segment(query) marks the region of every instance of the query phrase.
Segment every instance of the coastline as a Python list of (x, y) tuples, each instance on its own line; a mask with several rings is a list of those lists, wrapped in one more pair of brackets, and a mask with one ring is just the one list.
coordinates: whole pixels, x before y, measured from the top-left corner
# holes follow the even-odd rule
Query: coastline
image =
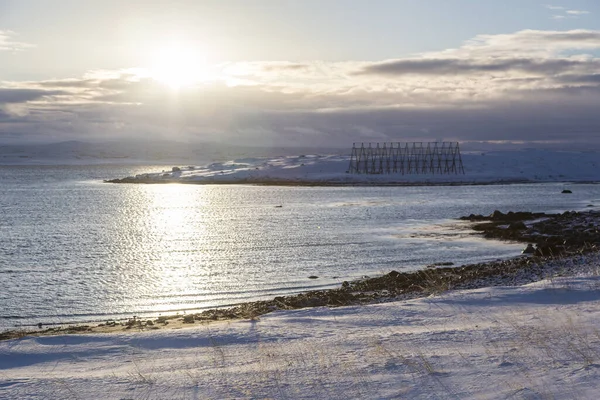
[(124, 178), (106, 179), (102, 183), (125, 184), (142, 184), (146, 185), (161, 184), (219, 185), (246, 185), (269, 186), (283, 186), (287, 187), (291, 186), (304, 187), (412, 187), (435, 186), (481, 186), (500, 185), (523, 184), (546, 184), (550, 183), (577, 184), (599, 184), (600, 181), (592, 180), (572, 181), (574, 180), (562, 181), (549, 180), (511, 179), (488, 180), (476, 181), (441, 181), (437, 182), (423, 181), (416, 181), (412, 182), (406, 181), (369, 181), (333, 181), (305, 180), (300, 181), (280, 179), (248, 179), (226, 180), (212, 180), (168, 179), (151, 179), (131, 177)]
[(489, 216), (473, 215), (458, 218), (472, 223), (472, 228), (485, 238), (514, 241), (532, 245), (533, 254), (505, 260), (457, 266), (435, 266), (412, 272), (402, 272), (392, 271), (382, 276), (342, 283), (338, 288), (306, 292), (295, 295), (275, 297), (271, 300), (248, 302), (233, 307), (206, 310), (201, 312), (145, 319), (135, 317), (124, 321), (107, 321), (103, 323), (69, 325), (35, 329), (14, 329), (0, 332), (0, 341), (27, 336), (41, 336), (65, 334), (106, 333), (129, 331), (144, 331), (162, 329), (178, 329), (198, 323), (209, 323), (239, 319), (254, 319), (276, 310), (287, 310), (312, 307), (334, 307), (398, 301), (439, 294), (451, 290), (480, 288), (494, 286), (514, 286), (538, 281), (545, 278), (576, 273), (578, 265), (585, 263), (585, 258), (598, 255), (600, 248), (600, 211), (570, 212), (553, 214), (522, 212), (510, 212), (506, 214), (496, 211)]
[[(270, 186), (327, 187), (384, 187), (388, 186), (392, 187), (433, 186), (461, 186), (484, 185), (518, 184), (533, 183), (549, 183), (547, 182), (536, 182), (528, 180), (503, 180), (483, 182), (472, 182), (450, 181), (430, 182), (370, 181), (337, 181), (331, 180), (327, 181), (311, 180), (260, 179), (252, 179), (254, 178), (230, 180), (208, 179), (203, 180), (177, 179), (168, 178), (164, 179), (154, 179), (131, 177), (104, 180), (103, 183), (128, 184), (181, 184), (204, 185), (247, 185)], [(581, 182), (584, 183), (596, 183), (594, 182)]]

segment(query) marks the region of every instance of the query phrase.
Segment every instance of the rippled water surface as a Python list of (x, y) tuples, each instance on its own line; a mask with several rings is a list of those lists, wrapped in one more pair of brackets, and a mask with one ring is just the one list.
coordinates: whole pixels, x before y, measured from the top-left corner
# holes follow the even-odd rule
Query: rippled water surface
[[(488, 214), (495, 210), (560, 211), (585, 208), (590, 204), (600, 203), (600, 187), (596, 185), (551, 184), (437, 187), (283, 187), (233, 185), (119, 185), (102, 183), (102, 179), (126, 176), (162, 168), (101, 166), (81, 167), (0, 167), (0, 281), (0, 329), (40, 322), (95, 321), (146, 314), (153, 315), (232, 304), (276, 295), (332, 286), (346, 280), (398, 270), (420, 268), (433, 262), (450, 261), (461, 264), (517, 255), (523, 246), (479, 240), (453, 218), (472, 213)], [(560, 195), (564, 186), (573, 189), (573, 195)]]

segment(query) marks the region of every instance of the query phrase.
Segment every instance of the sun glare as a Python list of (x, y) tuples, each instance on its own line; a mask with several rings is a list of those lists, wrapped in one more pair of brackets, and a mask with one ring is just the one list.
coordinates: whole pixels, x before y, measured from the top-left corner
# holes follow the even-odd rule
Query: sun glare
[(154, 79), (174, 89), (190, 86), (208, 79), (206, 63), (202, 58), (200, 54), (191, 47), (186, 47), (178, 43), (175, 43), (164, 47), (156, 51), (151, 69), (151, 74)]

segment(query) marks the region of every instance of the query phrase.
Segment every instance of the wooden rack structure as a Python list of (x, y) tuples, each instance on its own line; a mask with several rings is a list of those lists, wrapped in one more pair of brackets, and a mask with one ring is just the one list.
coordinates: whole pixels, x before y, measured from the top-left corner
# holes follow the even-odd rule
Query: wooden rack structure
[(458, 142), (409, 142), (405, 143), (393, 142), (382, 144), (378, 143), (366, 145), (362, 142), (359, 148), (355, 143), (353, 144), (348, 172), (355, 174), (454, 174), (465, 174)]

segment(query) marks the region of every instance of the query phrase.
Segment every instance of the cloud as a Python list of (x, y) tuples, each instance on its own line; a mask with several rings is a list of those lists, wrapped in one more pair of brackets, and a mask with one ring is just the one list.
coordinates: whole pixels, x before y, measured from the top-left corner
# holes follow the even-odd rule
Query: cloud
[(13, 38), (16, 34), (14, 32), (5, 30), (0, 30), (0, 51), (21, 51), (35, 46), (31, 44), (15, 41), (14, 42)]
[(41, 90), (37, 89), (9, 88), (0, 88), (0, 104), (17, 103), (22, 103), (26, 102), (40, 99), (46, 96), (50, 96), (64, 94), (64, 92), (58, 91)]
[(558, 31), (523, 30), (512, 34), (486, 35), (479, 35), (468, 41), (458, 49), (454, 49), (432, 54), (442, 54), (448, 56), (454, 55), (458, 57), (497, 57), (506, 55), (512, 57), (519, 55), (530, 57), (556, 57), (562, 51), (569, 50), (569, 51), (586, 49), (591, 50), (600, 48), (600, 31), (586, 30)]
[(480, 35), (458, 47), (395, 60), (332, 62), (317, 61), (297, 63), (282, 61), (226, 63), (213, 66), (213, 77), (176, 91), (152, 79), (148, 72), (138, 69), (91, 71), (81, 77), (69, 79), (0, 83), (0, 143), (4, 137), (80, 139), (160, 139), (223, 142), (254, 145), (346, 146), (354, 141), (448, 140), (501, 142), (506, 141), (571, 143), (575, 141), (600, 144), (600, 114), (596, 111), (600, 100), (600, 59), (589, 54), (600, 48), (600, 31), (581, 30), (563, 31), (539, 31), (527, 30), (503, 35)]
[(595, 74), (579, 75), (564, 75), (560, 77), (560, 81), (567, 83), (586, 84), (596, 84), (600, 85), (600, 73), (593, 73)]
[(89, 79), (64, 79), (62, 80), (57, 80), (41, 81), (34, 84), (41, 87), (56, 88), (88, 88), (93, 86), (96, 82)]
[(545, 5), (546, 8), (556, 13), (551, 16), (551, 18), (557, 20), (572, 19), (576, 19), (584, 15), (590, 14), (590, 12), (585, 10), (578, 10), (568, 9), (564, 7), (560, 6)]
[(593, 65), (600, 68), (600, 62), (563, 59), (555, 59), (551, 60), (541, 59), (511, 58), (503, 58), (499, 59), (470, 60), (454, 59), (415, 59), (386, 61), (369, 65), (355, 74), (378, 74), (391, 76), (408, 74), (429, 75), (439, 76), (448, 74), (455, 75), (479, 73), (485, 74), (503, 72), (507, 73), (514, 71), (538, 74), (555, 74), (575, 69), (579, 67), (586, 67)]
[(590, 12), (589, 11), (577, 10), (567, 10), (566, 13), (570, 15), (583, 15), (590, 14)]
[(273, 62), (269, 63), (261, 63), (261, 68), (266, 71), (283, 71), (288, 70), (290, 71), (305, 70), (311, 67), (309, 64), (294, 63), (288, 62)]

